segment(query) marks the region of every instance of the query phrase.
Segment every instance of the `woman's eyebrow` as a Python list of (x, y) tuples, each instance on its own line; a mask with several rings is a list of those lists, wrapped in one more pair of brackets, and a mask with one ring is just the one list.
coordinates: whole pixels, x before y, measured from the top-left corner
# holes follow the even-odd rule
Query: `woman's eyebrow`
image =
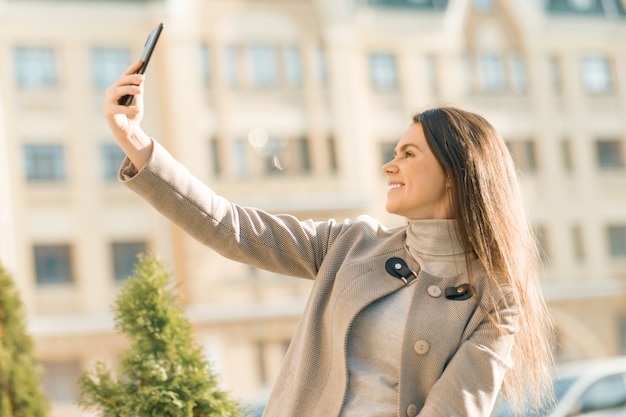
[(407, 143), (402, 145), (398, 148), (394, 149), (394, 154), (400, 153), (410, 147), (413, 147), (419, 150), (420, 150), (419, 146), (417, 144), (413, 143)]

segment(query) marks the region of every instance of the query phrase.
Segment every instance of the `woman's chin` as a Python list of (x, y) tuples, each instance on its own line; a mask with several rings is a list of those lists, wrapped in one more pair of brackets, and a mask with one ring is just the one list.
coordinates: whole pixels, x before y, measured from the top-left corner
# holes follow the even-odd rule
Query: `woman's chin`
[(402, 216), (403, 215), (397, 206), (395, 206), (391, 204), (387, 204), (386, 207), (386, 211), (390, 214), (398, 215)]

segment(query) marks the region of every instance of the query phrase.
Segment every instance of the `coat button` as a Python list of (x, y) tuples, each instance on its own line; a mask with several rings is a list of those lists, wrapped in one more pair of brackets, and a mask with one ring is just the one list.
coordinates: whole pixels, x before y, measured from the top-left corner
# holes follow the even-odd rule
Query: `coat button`
[(442, 293), (442, 291), (439, 287), (435, 285), (430, 285), (432, 286), (429, 286), (427, 291), (431, 297), (436, 298), (440, 297)]
[(419, 355), (425, 355), (429, 350), (429, 345), (427, 341), (423, 340), (419, 340), (414, 344), (414, 348), (415, 352)]
[(410, 404), (407, 408), (406, 413), (407, 417), (413, 417), (417, 416), (417, 406), (414, 404)]

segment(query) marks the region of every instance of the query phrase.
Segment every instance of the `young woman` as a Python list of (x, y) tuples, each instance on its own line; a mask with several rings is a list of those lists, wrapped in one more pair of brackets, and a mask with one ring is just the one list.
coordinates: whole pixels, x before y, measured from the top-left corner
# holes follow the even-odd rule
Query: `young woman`
[[(141, 130), (143, 76), (135, 74), (136, 62), (107, 91), (103, 110), (114, 136), (128, 157), (119, 174), (123, 182), (192, 236), (228, 258), (279, 273), (313, 279), (314, 285), (264, 414), (268, 417), (437, 416), (489, 416), (500, 389), (517, 406), (528, 400), (537, 405), (548, 391), (550, 360), (549, 335), (550, 323), (539, 286), (537, 252), (507, 148), (490, 124), (481, 116), (454, 108), (436, 108), (416, 115), (395, 149), (393, 160), (382, 166), (388, 178), (387, 211), (407, 218), (407, 226), (388, 229), (367, 215), (346, 222), (300, 220), (288, 215), (275, 215), (231, 203), (200, 182)], [(134, 106), (118, 106), (119, 97), (135, 94)]]

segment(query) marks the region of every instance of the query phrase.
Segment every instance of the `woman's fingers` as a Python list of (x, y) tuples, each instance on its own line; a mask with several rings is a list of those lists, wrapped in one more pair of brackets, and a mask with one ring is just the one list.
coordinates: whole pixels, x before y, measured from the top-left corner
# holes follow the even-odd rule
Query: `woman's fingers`
[[(144, 75), (135, 73), (142, 63), (138, 61), (126, 69), (122, 75), (106, 90), (104, 100), (103, 112), (108, 122), (113, 133), (118, 139), (123, 140), (129, 136), (141, 121), (143, 114), (143, 101), (142, 101), (144, 81)], [(135, 96), (130, 106), (120, 105), (120, 99), (124, 96)]]
[(137, 60), (131, 65), (123, 72), (123, 75), (127, 75), (134, 74), (139, 70), (142, 64), (142, 62), (141, 60)]
[(107, 96), (112, 95), (119, 94), (118, 98), (122, 96), (127, 94), (134, 95), (142, 93), (143, 86), (144, 76), (139, 74), (133, 74), (131, 75), (123, 75), (110, 86), (107, 90)]
[(135, 95), (140, 94), (144, 79), (144, 75), (135, 73), (141, 68), (142, 61), (138, 60), (127, 68), (122, 74), (107, 90), (105, 94), (105, 99), (108, 103), (113, 101), (117, 102), (119, 98), (125, 95)]
[(143, 81), (145, 76), (141, 74), (132, 74), (130, 75), (122, 75), (117, 81), (112, 84), (113, 87), (118, 86), (136, 85), (140, 85)]
[[(119, 99), (124, 96), (128, 95), (133, 96), (141, 96), (143, 93), (143, 88), (144, 76), (139, 74), (132, 74), (130, 75), (123, 75), (106, 90), (105, 95), (105, 113), (112, 114), (110, 113), (117, 112), (125, 113), (127, 112), (119, 107), (127, 107), (119, 104)], [(137, 104), (137, 100), (133, 100), (133, 104)]]
[(143, 87), (140, 83), (140, 85), (130, 85), (114, 86), (108, 89), (106, 93), (105, 98), (107, 104), (113, 105), (117, 105), (120, 98), (127, 95), (135, 96), (139, 95), (143, 93)]
[[(114, 135), (121, 139), (129, 136), (142, 119), (143, 107), (142, 97), (143, 93), (144, 75), (135, 73), (141, 64), (141, 60), (137, 62), (126, 69), (125, 71), (105, 92), (103, 112), (109, 124)], [(134, 96), (134, 100), (130, 106), (126, 106), (119, 103), (121, 96)]]

